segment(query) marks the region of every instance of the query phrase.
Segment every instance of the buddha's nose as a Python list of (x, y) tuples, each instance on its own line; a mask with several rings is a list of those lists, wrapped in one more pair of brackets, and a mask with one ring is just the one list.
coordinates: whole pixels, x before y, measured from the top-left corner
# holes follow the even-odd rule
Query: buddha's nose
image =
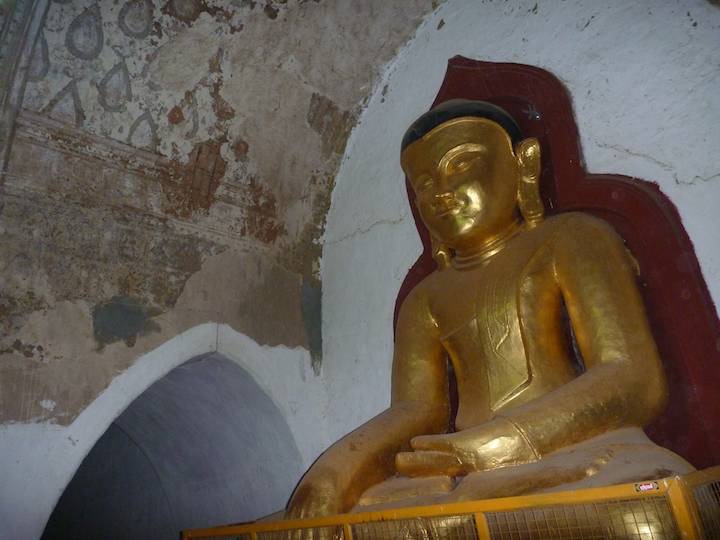
[(445, 211), (449, 210), (453, 208), (457, 205), (457, 201), (453, 192), (449, 191), (445, 191), (436, 194), (433, 201), (436, 211)]

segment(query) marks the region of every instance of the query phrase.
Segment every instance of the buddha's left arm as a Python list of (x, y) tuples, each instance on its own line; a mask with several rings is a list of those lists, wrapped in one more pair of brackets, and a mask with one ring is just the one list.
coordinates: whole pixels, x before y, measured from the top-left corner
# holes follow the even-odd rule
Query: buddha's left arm
[(592, 217), (580, 214), (570, 219), (556, 240), (553, 271), (558, 289), (564, 300), (586, 369), (584, 374), (540, 398), (500, 415), (515, 425), (540, 456), (559, 448), (620, 427), (645, 425), (661, 412), (667, 399), (666, 382), (638, 288), (630, 257), (621, 239), (609, 225)]

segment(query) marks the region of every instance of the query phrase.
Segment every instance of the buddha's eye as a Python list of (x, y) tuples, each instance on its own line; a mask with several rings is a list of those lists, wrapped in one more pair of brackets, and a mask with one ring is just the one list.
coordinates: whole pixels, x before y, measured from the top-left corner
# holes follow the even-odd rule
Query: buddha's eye
[(457, 174), (462, 173), (467, 171), (471, 166), (481, 155), (474, 153), (462, 155), (457, 157), (448, 164), (448, 173), (453, 174)]
[(433, 186), (433, 181), (432, 177), (428, 176), (422, 176), (413, 184), (417, 193), (421, 193), (421, 192), (425, 191)]

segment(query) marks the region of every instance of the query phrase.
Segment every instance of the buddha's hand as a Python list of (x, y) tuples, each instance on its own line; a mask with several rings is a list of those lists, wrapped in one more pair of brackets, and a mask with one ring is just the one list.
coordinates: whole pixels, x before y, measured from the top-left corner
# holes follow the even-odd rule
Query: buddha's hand
[[(334, 481), (334, 476), (330, 473), (322, 474), (312, 468), (298, 486), (287, 506), (284, 518), (288, 520), (312, 518), (337, 514), (341, 513), (341, 494)], [(278, 536), (286, 540), (333, 540), (333, 528), (322, 527), (320, 528), (303, 528), (294, 530)]]
[(515, 426), (505, 419), (497, 418), (486, 423), (451, 434), (420, 436), (411, 439), (412, 452), (401, 452), (396, 455), (396, 467), (399, 473), (406, 476), (430, 476), (437, 475), (458, 476), (472, 472), (492, 469), (536, 461), (539, 455)]
[(285, 513), (285, 519), (301, 519), (325, 516), (341, 513), (342, 495), (333, 480), (333, 475), (312, 474), (317, 471), (311, 470), (298, 486), (287, 506)]

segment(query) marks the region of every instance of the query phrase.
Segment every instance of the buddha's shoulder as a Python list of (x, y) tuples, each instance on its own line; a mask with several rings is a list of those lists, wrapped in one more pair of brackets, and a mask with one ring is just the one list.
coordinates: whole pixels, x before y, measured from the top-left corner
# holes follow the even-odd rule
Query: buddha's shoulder
[(618, 235), (611, 225), (605, 221), (589, 214), (581, 212), (568, 212), (549, 217), (537, 227), (539, 233), (550, 238), (555, 242), (563, 243), (567, 241), (587, 240), (591, 238), (596, 239), (603, 237), (606, 238), (618, 238)]
[(435, 278), (433, 277), (439, 272), (436, 270), (424, 277), (424, 278), (412, 288), (402, 301), (399, 314), (400, 320), (409, 318), (415, 319), (422, 314), (430, 314), (429, 308), (433, 294)]
[(408, 305), (408, 309), (416, 309), (420, 308), (424, 309), (434, 303), (433, 300), (438, 294), (442, 295), (447, 285), (448, 272), (449, 273), (454, 271), (450, 268), (442, 270), (437, 268), (424, 277), (416, 284), (408, 294), (403, 303)]
[(567, 258), (602, 259), (627, 250), (622, 238), (608, 222), (594, 216), (580, 212), (569, 212), (564, 214), (558, 214), (543, 221), (538, 228), (545, 228), (543, 244), (553, 253), (554, 258)]
[(439, 278), (441, 271), (436, 269), (424, 277), (413, 288), (407, 296), (408, 300), (412, 302), (423, 302), (427, 300)]

